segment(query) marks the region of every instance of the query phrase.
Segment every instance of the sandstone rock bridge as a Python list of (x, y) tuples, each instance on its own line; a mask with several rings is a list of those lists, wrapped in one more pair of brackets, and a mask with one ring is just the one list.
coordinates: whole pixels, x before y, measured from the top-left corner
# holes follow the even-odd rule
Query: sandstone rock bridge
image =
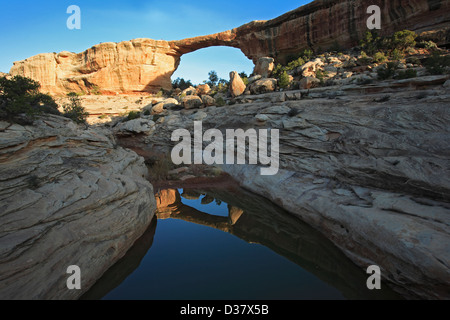
[(254, 61), (263, 56), (272, 56), (279, 62), (285, 62), (288, 57), (310, 47), (314, 50), (327, 49), (337, 43), (344, 49), (357, 44), (359, 40), (367, 30), (366, 22), (369, 16), (366, 9), (371, 5), (377, 5), (381, 8), (382, 28), (379, 33), (383, 35), (405, 29), (413, 30), (436, 42), (440, 45), (448, 45), (450, 41), (450, 0), (359, 0), (316, 0), (274, 19), (267, 21), (254, 21), (234, 29), (215, 34), (174, 41), (159, 41), (148, 39), (137, 39), (116, 43), (101, 43), (79, 54), (68, 52), (39, 54), (23, 61), (15, 62), (9, 74), (26, 76), (41, 82), (42, 91), (57, 94), (62, 94), (73, 91), (112, 93), (154, 92), (162, 88), (171, 89), (171, 76), (178, 67), (182, 55), (200, 49), (213, 46), (228, 46), (238, 48), (250, 59)]

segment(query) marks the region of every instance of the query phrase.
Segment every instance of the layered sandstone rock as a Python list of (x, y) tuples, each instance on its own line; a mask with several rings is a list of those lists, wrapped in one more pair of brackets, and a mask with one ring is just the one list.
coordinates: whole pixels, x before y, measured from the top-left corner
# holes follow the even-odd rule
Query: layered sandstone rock
[[(125, 254), (135, 240), (143, 234), (152, 219), (156, 207), (151, 184), (144, 178), (148, 173), (143, 159), (134, 153), (117, 146), (113, 137), (107, 130), (78, 127), (70, 120), (55, 116), (37, 120), (35, 126), (23, 126), (0, 121), (0, 299), (76, 299), (89, 289), (102, 274)], [(81, 290), (67, 290), (66, 281), (69, 276), (66, 271), (72, 264), (81, 268)]]
[(353, 1), (349, 0), (317, 0), (269, 21), (254, 21), (234, 29), (210, 35), (174, 41), (157, 41), (149, 39), (138, 39), (117, 43), (105, 43), (97, 45), (79, 54), (66, 52), (41, 54), (16, 63), (11, 70), (11, 75), (23, 75), (41, 82), (43, 92), (58, 93), (66, 93), (72, 91), (115, 93), (148, 92), (171, 88), (171, 76), (178, 66), (182, 55), (203, 48), (214, 46), (228, 46), (238, 48), (250, 59), (256, 63), (260, 57), (272, 57), (279, 62), (285, 62), (292, 56), (307, 48), (315, 50), (327, 49), (337, 44), (343, 48), (354, 46), (367, 30), (366, 22), (369, 16), (366, 9), (372, 5), (377, 5), (381, 8), (382, 26), (379, 35), (387, 35), (399, 30), (408, 29), (424, 34), (424, 38), (431, 39), (442, 45), (450, 43), (450, 0), (436, 0), (432, 1), (420, 0), (409, 1), (395, 0), (390, 1), (374, 0)]
[(180, 55), (172, 50), (168, 41), (157, 41), (149, 39), (136, 39), (117, 43), (101, 43), (79, 54), (68, 52), (41, 54), (15, 63), (10, 71), (11, 75), (22, 75), (40, 81), (42, 91), (57, 94), (70, 92), (103, 93), (113, 93), (155, 92), (162, 88), (171, 89), (171, 82), (170, 77), (178, 66)]

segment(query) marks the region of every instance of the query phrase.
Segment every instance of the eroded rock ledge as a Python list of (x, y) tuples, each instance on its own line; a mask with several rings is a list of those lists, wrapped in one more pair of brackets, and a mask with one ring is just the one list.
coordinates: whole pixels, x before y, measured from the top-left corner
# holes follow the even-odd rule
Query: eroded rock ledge
[(116, 43), (101, 43), (79, 54), (67, 52), (39, 54), (23, 61), (16, 62), (10, 71), (10, 75), (24, 75), (40, 82), (43, 92), (59, 94), (75, 91), (113, 93), (155, 92), (161, 88), (171, 89), (171, 76), (179, 66), (181, 55), (203, 48), (214, 46), (228, 46), (238, 48), (250, 59), (256, 62), (258, 58), (268, 56), (274, 57), (278, 62), (286, 62), (288, 57), (306, 48), (325, 50), (337, 44), (344, 49), (357, 45), (359, 40), (367, 30), (366, 22), (368, 18), (367, 8), (372, 5), (377, 5), (381, 8), (382, 28), (379, 35), (388, 35), (396, 31), (408, 29), (423, 35), (425, 39), (431, 39), (441, 45), (450, 45), (450, 0), (420, 0), (408, 1), (394, 0), (390, 1), (378, 0), (317, 0), (274, 19), (267, 21), (254, 21), (234, 29), (215, 34), (174, 41), (157, 41), (149, 39), (137, 39)]
[[(137, 238), (143, 234), (154, 215), (156, 206), (152, 186), (146, 179), (148, 172), (141, 157), (133, 152), (117, 146), (108, 130), (80, 128), (68, 119), (55, 116), (47, 116), (36, 121), (35, 126), (23, 126), (0, 121), (0, 299), (77, 299), (110, 267), (124, 255)], [(69, 265), (78, 265), (81, 269), (82, 290), (68, 290), (66, 286), (67, 275), (66, 270)]]

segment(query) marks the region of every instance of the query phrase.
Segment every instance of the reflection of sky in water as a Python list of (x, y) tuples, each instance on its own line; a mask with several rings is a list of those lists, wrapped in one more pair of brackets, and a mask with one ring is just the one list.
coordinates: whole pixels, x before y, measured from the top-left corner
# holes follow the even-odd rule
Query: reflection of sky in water
[[(139, 267), (116, 288), (107, 294), (103, 299), (343, 299), (342, 293), (291, 261), (262, 245), (249, 243), (231, 234), (209, 227), (176, 219), (158, 220), (153, 245), (143, 259)], [(207, 205), (201, 205), (202, 196), (196, 200), (181, 199), (183, 203), (204, 212), (215, 215), (228, 216), (227, 204), (223, 202), (218, 206), (215, 201)], [(180, 189), (180, 194), (184, 191)]]
[(328, 299), (342, 299), (342, 295), (335, 289), (292, 262), (261, 245), (250, 244), (230, 234), (215, 229), (176, 219), (159, 220), (153, 245), (142, 261), (140, 266), (118, 287), (103, 298), (106, 299)]
[[(219, 216), (228, 216), (228, 208), (227, 203), (223, 202), (219, 200), (220, 205), (219, 203), (218, 205), (217, 200), (212, 202), (208, 204), (203, 204), (202, 205), (201, 200), (207, 196), (205, 195), (201, 195), (199, 199), (195, 200), (189, 200), (182, 197), (181, 197), (181, 201), (182, 203), (187, 205), (200, 211)], [(178, 190), (181, 196), (183, 194), (183, 189), (178, 189)]]

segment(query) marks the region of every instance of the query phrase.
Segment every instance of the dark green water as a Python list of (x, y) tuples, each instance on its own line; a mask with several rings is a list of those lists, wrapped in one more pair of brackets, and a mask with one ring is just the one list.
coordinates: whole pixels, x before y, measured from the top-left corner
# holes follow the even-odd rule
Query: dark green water
[(157, 197), (159, 207), (157, 215), (147, 231), (121, 260), (109, 270), (81, 299), (169, 299), (183, 300), (200, 299), (281, 299), (285, 300), (314, 299), (399, 299), (383, 282), (381, 290), (370, 291), (366, 286), (367, 274), (355, 265), (329, 241), (311, 227), (262, 198), (239, 189), (181, 190), (161, 191)]

